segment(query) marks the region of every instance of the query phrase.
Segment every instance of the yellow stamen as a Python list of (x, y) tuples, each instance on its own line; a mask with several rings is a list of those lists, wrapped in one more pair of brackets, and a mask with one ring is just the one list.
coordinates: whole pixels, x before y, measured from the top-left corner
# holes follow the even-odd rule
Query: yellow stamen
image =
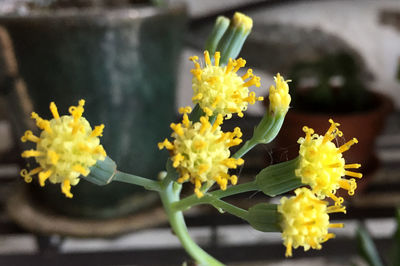
[(342, 153), (350, 149), (351, 146), (359, 142), (358, 141), (356, 138), (354, 138), (351, 140), (339, 147), (338, 152), (338, 153)]
[(344, 206), (331, 206), (327, 207), (327, 211), (328, 215), (330, 213), (337, 213), (339, 212), (346, 213), (346, 207)]
[(72, 198), (73, 196), (73, 195), (70, 191), (71, 188), (70, 181), (69, 179), (64, 179), (63, 183), (62, 181), (61, 189), (63, 193), (64, 193), (67, 198)]
[(244, 80), (248, 78), (253, 76), (253, 70), (252, 69), (248, 69), (246, 73), (247, 74), (245, 74), (241, 77), (243, 81)]
[(221, 58), (220, 52), (216, 51), (218, 52), (215, 52), (214, 59), (215, 63), (214, 61), (214, 65), (218, 67), (220, 62), (220, 56)]
[(246, 60), (245, 60), (241, 58), (240, 58), (236, 60), (236, 65), (232, 72), (235, 72), (235, 74), (238, 70), (246, 65)]
[(357, 169), (361, 167), (361, 164), (346, 164), (345, 166), (344, 164), (344, 169)]
[(90, 136), (92, 137), (96, 137), (103, 136), (102, 133), (103, 133), (104, 125), (105, 124), (101, 124), (101, 125), (96, 126), (92, 132)]
[(28, 130), (27, 130), (24, 135), (24, 136), (21, 137), (21, 141), (24, 142), (29, 141), (37, 143), (40, 141), (40, 138), (36, 137), (38, 136), (33, 135), (32, 131)]
[(358, 173), (350, 171), (345, 171), (345, 175), (358, 178), (362, 178), (363, 175), (360, 173)]
[(207, 66), (211, 66), (212, 65), (211, 62), (209, 54), (210, 53), (206, 50), (205, 52), (204, 50), (204, 56), (205, 62)]
[(176, 168), (178, 167), (180, 162), (183, 160), (184, 160), (184, 156), (181, 154), (180, 153), (176, 154), (173, 158), (172, 156), (173, 163), (173, 167)]
[(198, 174), (200, 175), (207, 171), (209, 168), (210, 167), (206, 164), (203, 164), (199, 166), (198, 169)]
[(39, 151), (35, 150), (30, 149), (32, 150), (27, 150), (22, 153), (21, 155), (23, 158), (36, 157), (40, 156), (43, 154)]
[(253, 85), (257, 86), (255, 87), (260, 87), (261, 83), (260, 82), (260, 77), (256, 76), (253, 76), (251, 79), (242, 84), (243, 87), (249, 87)]
[(88, 175), (90, 171), (89, 170), (84, 168), (82, 165), (78, 164), (77, 164), (73, 166), (72, 169), (77, 172), (84, 176), (87, 176)]
[(46, 171), (41, 171), (38, 176), (39, 178), (39, 183), (41, 187), (42, 185), (42, 188), (45, 184), (45, 181), (49, 178), (52, 173), (52, 170), (48, 170)]
[(329, 228), (343, 228), (344, 226), (344, 224), (342, 223), (337, 223), (335, 224), (329, 224)]
[(60, 117), (58, 112), (57, 107), (54, 102), (51, 102), (50, 105), (50, 110), (52, 114), (55, 119), (59, 119)]
[(292, 242), (293, 241), (289, 240), (286, 246), (285, 258), (286, 257), (291, 257), (292, 255)]
[(56, 165), (60, 157), (56, 152), (52, 150), (48, 150), (48, 157), (53, 165)]
[(223, 116), (220, 114), (219, 113), (212, 127), (211, 131), (214, 132), (217, 128), (218, 127), (223, 123)]

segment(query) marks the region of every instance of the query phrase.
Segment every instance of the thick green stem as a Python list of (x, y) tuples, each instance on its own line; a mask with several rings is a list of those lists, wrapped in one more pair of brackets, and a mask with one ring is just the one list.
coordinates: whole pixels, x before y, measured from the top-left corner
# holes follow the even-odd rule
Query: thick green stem
[(257, 184), (254, 181), (246, 183), (237, 185), (229, 187), (225, 190), (219, 190), (208, 193), (208, 194), (201, 198), (199, 198), (195, 195), (192, 195), (185, 198), (172, 204), (172, 208), (177, 211), (183, 211), (188, 209), (193, 206), (201, 204), (209, 203), (207, 197), (205, 196), (210, 196), (216, 199), (218, 199), (226, 197), (232, 195), (243, 193), (245, 192), (258, 190)]
[(161, 188), (159, 182), (149, 179), (130, 174), (125, 173), (118, 171), (116, 171), (113, 181), (116, 181), (123, 182), (136, 185), (141, 186), (149, 190), (157, 191), (160, 192)]
[(173, 203), (179, 200), (180, 190), (175, 182), (171, 181), (163, 187), (160, 193), (161, 199), (169, 219), (170, 224), (173, 231), (180, 241), (187, 253), (201, 265), (207, 265), (218, 266), (223, 264), (211, 256), (195, 243), (191, 238), (189, 234), (184, 220), (183, 213), (172, 208)]

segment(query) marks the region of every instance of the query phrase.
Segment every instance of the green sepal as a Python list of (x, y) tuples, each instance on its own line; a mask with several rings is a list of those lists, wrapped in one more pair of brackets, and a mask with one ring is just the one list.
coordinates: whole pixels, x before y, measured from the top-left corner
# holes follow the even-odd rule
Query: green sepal
[(117, 170), (117, 166), (115, 162), (109, 157), (107, 156), (103, 161), (99, 160), (98, 160), (94, 166), (90, 167), (90, 172), (88, 176), (84, 177), (84, 179), (97, 185), (101, 186), (106, 185), (112, 182), (113, 179)]
[(219, 16), (216, 20), (214, 27), (206, 42), (205, 47), (205, 48), (211, 55), (215, 53), (217, 46), (224, 34), (228, 28), (230, 23), (229, 19), (223, 16)]
[(275, 114), (277, 115), (272, 114), (268, 111), (267, 111), (260, 122), (256, 127), (254, 131), (253, 138), (254, 139), (259, 143), (267, 144), (271, 142), (275, 139), (279, 132), (283, 124), (285, 118), (285, 114)]
[(303, 185), (300, 178), (295, 175), (295, 171), (298, 166), (299, 159), (298, 157), (292, 160), (277, 164), (269, 166), (260, 171), (255, 178), (258, 188), (265, 194), (272, 197), (285, 193), (299, 187)]
[(238, 27), (230, 26), (226, 31), (218, 45), (216, 50), (221, 52), (220, 64), (223, 65), (227, 64), (230, 58), (235, 59), (239, 54), (242, 48), (245, 41), (249, 35), (250, 31), (244, 29), (243, 26)]
[(264, 232), (281, 232), (281, 228), (279, 224), (280, 224), (281, 217), (280, 213), (278, 213), (277, 209), (277, 205), (275, 204), (260, 203), (250, 208), (248, 212), (247, 220), (252, 227), (257, 230)]
[(360, 226), (357, 230), (356, 235), (358, 247), (361, 256), (367, 261), (370, 266), (383, 266), (383, 265), (378, 252), (374, 243), (366, 229)]

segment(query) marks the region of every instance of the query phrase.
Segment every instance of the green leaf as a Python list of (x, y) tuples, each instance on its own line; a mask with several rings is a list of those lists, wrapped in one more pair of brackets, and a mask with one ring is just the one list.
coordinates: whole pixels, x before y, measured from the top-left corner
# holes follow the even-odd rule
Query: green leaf
[(366, 229), (362, 227), (358, 227), (356, 234), (358, 247), (360, 255), (366, 260), (370, 266), (383, 266), (383, 265), (378, 252), (374, 243)]
[(398, 208), (397, 210), (396, 208), (396, 213), (397, 229), (394, 236), (394, 244), (392, 250), (392, 255), (393, 265), (396, 266), (400, 266), (400, 208)]
[(277, 205), (275, 204), (260, 203), (252, 207), (248, 211), (248, 218), (247, 220), (252, 227), (257, 230), (264, 232), (280, 232), (281, 229), (279, 225), (280, 219), (280, 215), (277, 211)]

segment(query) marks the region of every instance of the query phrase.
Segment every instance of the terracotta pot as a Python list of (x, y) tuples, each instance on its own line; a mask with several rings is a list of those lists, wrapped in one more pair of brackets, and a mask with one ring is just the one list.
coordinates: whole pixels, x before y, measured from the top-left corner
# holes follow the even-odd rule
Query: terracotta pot
[(298, 146), (297, 142), (298, 138), (305, 135), (302, 129), (303, 125), (313, 128), (317, 134), (323, 135), (330, 126), (329, 119), (332, 118), (335, 122), (340, 123), (340, 129), (344, 134), (336, 139), (338, 145), (342, 144), (354, 137), (358, 139), (359, 143), (354, 146), (343, 154), (347, 163), (361, 163), (364, 169), (361, 170), (366, 170), (367, 166), (376, 164), (376, 157), (374, 153), (374, 147), (377, 136), (382, 131), (386, 117), (393, 108), (393, 102), (387, 97), (378, 93), (374, 93), (374, 102), (375, 108), (369, 110), (364, 112), (360, 112), (349, 114), (327, 114), (303, 112), (297, 110), (293, 108), (288, 113), (281, 131), (276, 140), (276, 145), (285, 151), (285, 159), (295, 158), (298, 154)]

